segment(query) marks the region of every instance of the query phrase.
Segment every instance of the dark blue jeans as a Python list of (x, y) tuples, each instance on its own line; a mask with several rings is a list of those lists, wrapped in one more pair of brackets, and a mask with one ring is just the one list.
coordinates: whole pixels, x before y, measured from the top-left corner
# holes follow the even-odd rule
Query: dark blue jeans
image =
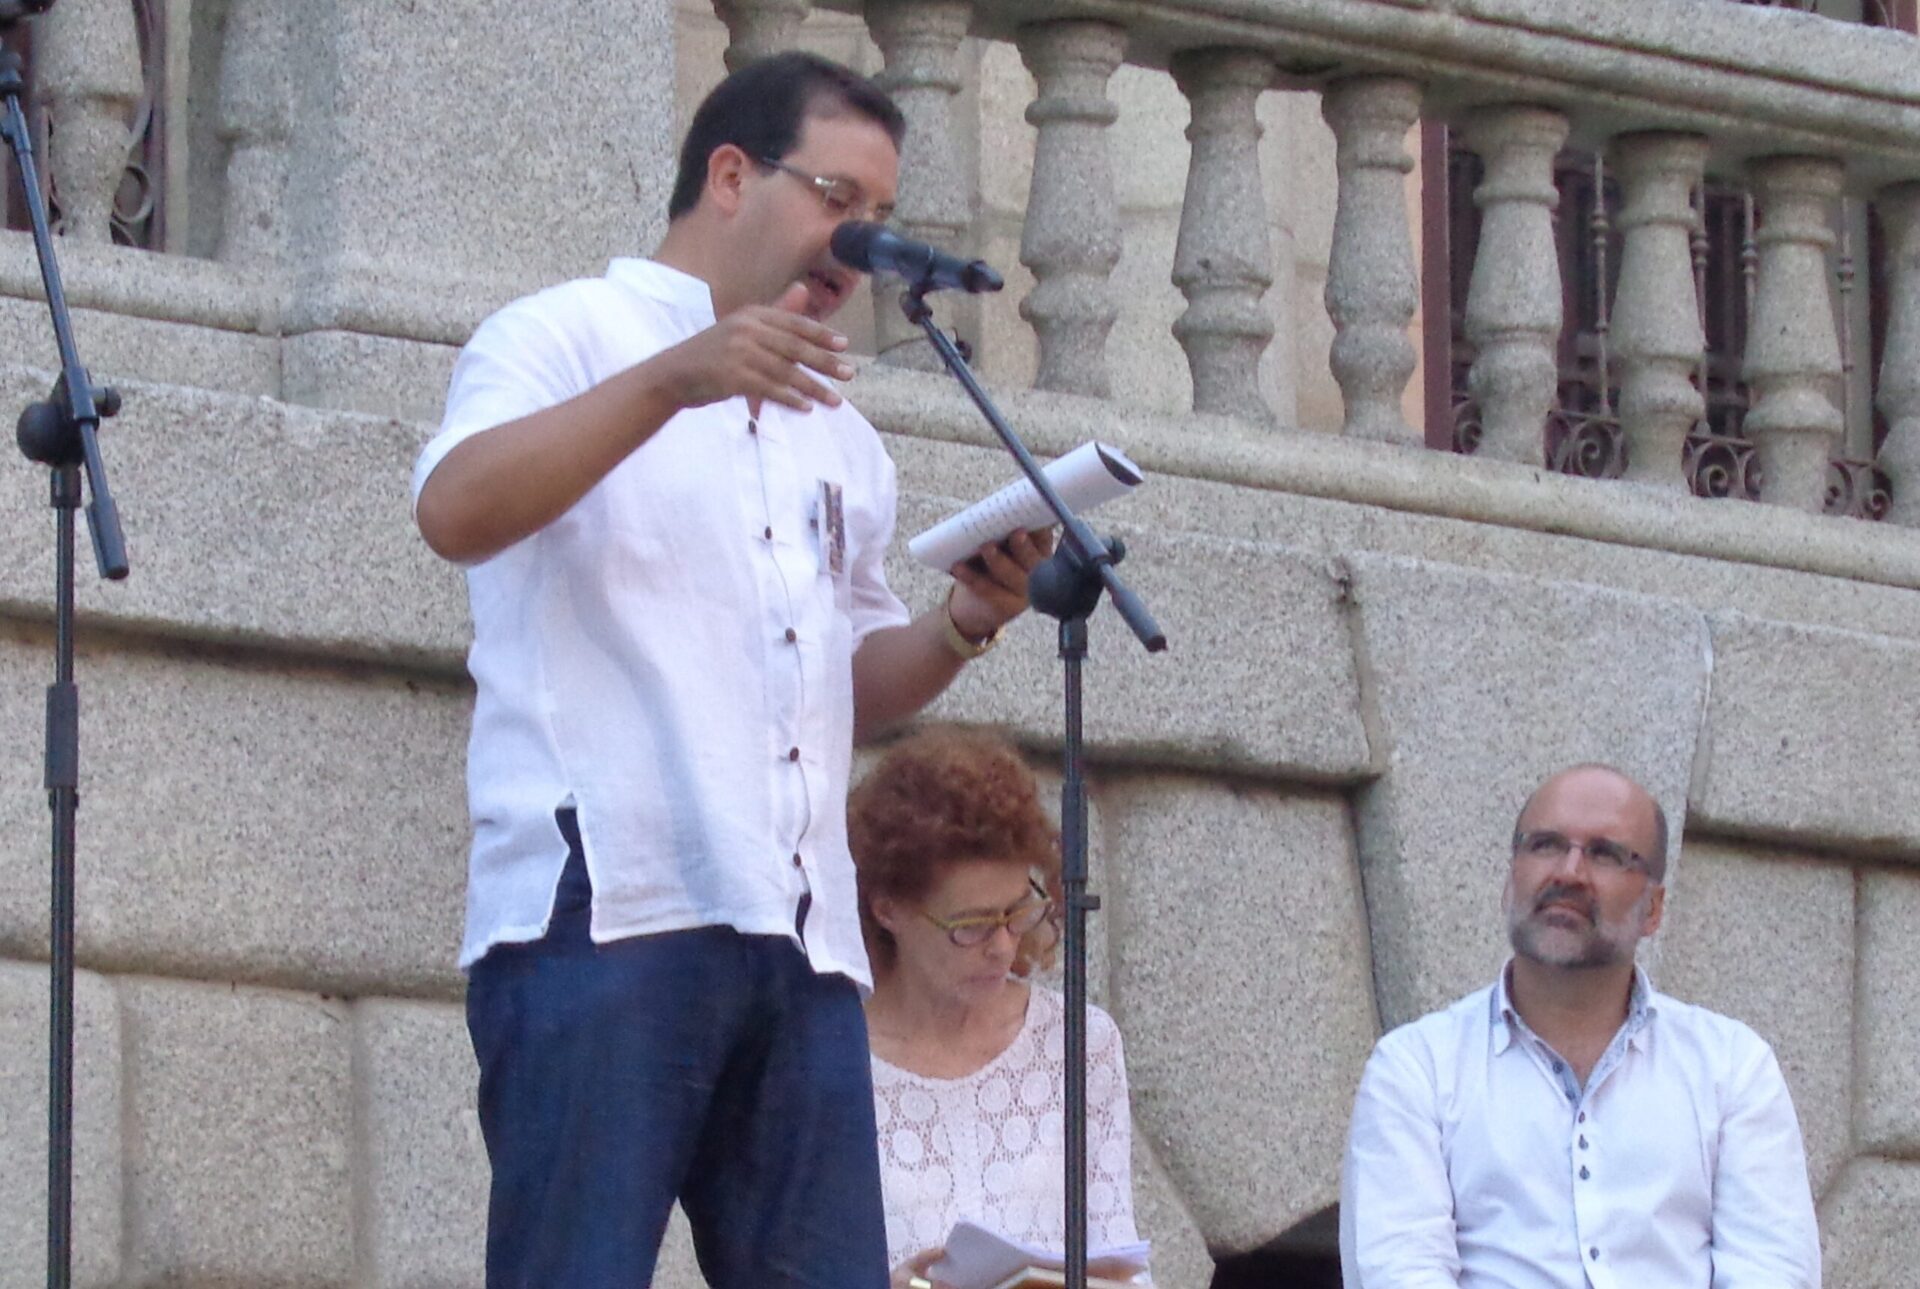
[(595, 946), (587, 936), (590, 887), (570, 811), (559, 820), (572, 848), (547, 936), (532, 944), (495, 946), (469, 972), (467, 1015), (480, 1072), (478, 1109), (493, 1172), (486, 1256), (488, 1289), (638, 1289), (649, 1284), (672, 1202), (678, 1197), (689, 1218), (702, 1271), (713, 1289), (771, 1286), (884, 1289), (888, 1276), (866, 1029), (857, 987), (844, 976), (817, 974), (791, 941), (715, 927), (636, 937)]

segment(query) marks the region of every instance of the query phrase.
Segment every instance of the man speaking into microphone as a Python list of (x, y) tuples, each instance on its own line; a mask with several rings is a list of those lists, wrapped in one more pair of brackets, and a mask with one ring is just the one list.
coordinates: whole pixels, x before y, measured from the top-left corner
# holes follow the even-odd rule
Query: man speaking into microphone
[(514, 302), (481, 325), (457, 362), (440, 431), (421, 453), (413, 478), (417, 525), (434, 551), (467, 567), (476, 695), (467, 774), (473, 830), (463, 963), (492, 1184), (487, 1245), (488, 1289), (596, 1289), (649, 1284), (671, 1204), (682, 1201), (709, 1285), (881, 1289), (888, 1279), (861, 990), (870, 986), (843, 819), (853, 736), (917, 712), (1026, 605), (1026, 578), (1049, 544), (1019, 533), (957, 567), (945, 601), (912, 620), (886, 584), (881, 563), (894, 527), (895, 473), (876, 432), (837, 392), (854, 371), (829, 320), (860, 280), (829, 248), (842, 223), (886, 219), (894, 201), (903, 118), (885, 94), (844, 68), (807, 54), (780, 54), (732, 74), (697, 109), (684, 144), (665, 237), (654, 254)]

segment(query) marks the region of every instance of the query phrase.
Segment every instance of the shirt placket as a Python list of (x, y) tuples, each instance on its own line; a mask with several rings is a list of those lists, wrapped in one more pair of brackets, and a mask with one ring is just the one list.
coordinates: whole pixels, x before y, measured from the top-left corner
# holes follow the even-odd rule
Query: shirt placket
[(789, 888), (795, 911), (796, 931), (803, 936), (813, 886), (807, 837), (812, 818), (811, 769), (817, 769), (817, 749), (810, 749), (805, 653), (808, 643), (802, 634), (801, 589), (811, 577), (810, 538), (801, 494), (801, 475), (791, 431), (778, 420), (748, 417), (745, 428), (752, 443), (760, 494), (760, 531), (754, 535), (760, 546), (764, 642), (769, 652), (768, 683), (775, 700), (771, 755), (777, 843), (790, 872)]
[(1630, 1039), (1629, 1026), (1623, 1026), (1595, 1066), (1576, 1103), (1569, 1145), (1576, 1230), (1583, 1264), (1593, 1289), (1615, 1289), (1617, 1281), (1610, 1259), (1615, 1251), (1608, 1248), (1608, 1233), (1620, 1231), (1619, 1224), (1609, 1223), (1600, 1147), (1603, 1126), (1596, 1111), (1596, 1100), (1608, 1080), (1622, 1064)]

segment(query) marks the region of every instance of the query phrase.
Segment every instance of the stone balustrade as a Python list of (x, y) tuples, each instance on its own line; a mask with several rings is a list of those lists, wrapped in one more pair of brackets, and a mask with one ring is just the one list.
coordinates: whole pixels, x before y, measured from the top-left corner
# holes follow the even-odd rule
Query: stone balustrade
[[(1319, 88), (1338, 149), (1338, 194), (1325, 298), (1335, 331), (1329, 363), (1346, 404), (1345, 433), (1355, 438), (1418, 443), (1403, 412), (1415, 356), (1408, 332), (1420, 297), (1408, 224), (1406, 135), (1421, 113), (1456, 127), (1485, 166), (1474, 200), (1483, 225), (1465, 313), (1482, 457), (1548, 465), (1545, 423), (1556, 401), (1563, 284), (1555, 244), (1554, 155), (1570, 145), (1609, 157), (1623, 191), (1623, 255), (1611, 335), (1619, 388), (1619, 473), (1646, 486), (1683, 490), (1686, 436), (1707, 424), (1699, 388), (1703, 312), (1688, 264), (1697, 193), (1706, 179), (1744, 184), (1757, 202), (1750, 346), (1743, 363), (1761, 500), (1818, 513), (1828, 496), (1830, 460), (1845, 453), (1842, 333), (1835, 328), (1828, 258), (1843, 195), (1885, 206), (1892, 319), (1882, 351), (1879, 405), (1893, 427), (1881, 459), (1895, 489), (1913, 474), (1911, 372), (1920, 366), (1920, 334), (1912, 320), (1911, 187), (1920, 177), (1920, 73), (1912, 37), (1779, 9), (1694, 0), (1545, 4), (1532, 0), (1249, 0), (1238, 5), (1008, 0), (870, 0), (865, 8), (889, 63), (913, 69), (894, 32), (902, 11), (940, 12), (945, 28), (1017, 43), (1040, 87), (1026, 117), (1035, 127), (1035, 165), (1020, 255), (1036, 282), (1021, 311), (1038, 333), (1037, 388), (1103, 397), (1109, 389), (1104, 346), (1116, 314), (1108, 280), (1121, 253), (1105, 137), (1116, 113), (1101, 89), (1120, 61), (1169, 70), (1191, 107), (1191, 164), (1171, 278), (1190, 303), (1172, 329), (1191, 367), (1194, 409), (1262, 423), (1276, 420), (1253, 376), (1275, 327), (1262, 298), (1273, 278), (1259, 173), (1256, 101), (1263, 88)], [(795, 0), (783, 0), (746, 22), (739, 3), (723, 5), (741, 48), (763, 48), (793, 26)], [(958, 84), (907, 101), (909, 117), (944, 129)], [(913, 187), (951, 182), (909, 166), (902, 204), (958, 211), (951, 192), (919, 198)], [(922, 218), (915, 227), (963, 242), (963, 229)], [(1894, 499), (1889, 518), (1912, 524), (1916, 503)], [(1872, 463), (1853, 462), (1841, 482), (1871, 481)], [(817, 9), (854, 9), (840, 0), (818, 0)]]
[[(1018, 251), (1033, 280), (1019, 311), (1035, 332), (1037, 389), (1109, 398), (1108, 339), (1124, 307), (1112, 279), (1125, 249), (1109, 145), (1118, 110), (1107, 86), (1122, 64), (1167, 70), (1190, 108), (1190, 161), (1170, 279), (1188, 303), (1171, 330), (1189, 364), (1194, 411), (1285, 426), (1256, 379), (1263, 355), (1291, 316), (1266, 300), (1275, 276), (1260, 166), (1258, 100), (1268, 88), (1318, 89), (1337, 148), (1337, 191), (1325, 296), (1334, 332), (1328, 360), (1350, 437), (1414, 445), (1424, 437), (1406, 413), (1415, 361), (1410, 329), (1421, 298), (1408, 216), (1409, 130), (1422, 117), (1451, 124), (1485, 165), (1474, 199), (1483, 228), (1465, 311), (1482, 456), (1537, 466), (1550, 463), (1544, 423), (1555, 403), (1562, 303), (1552, 162), (1563, 145), (1606, 155), (1623, 190), (1623, 254), (1609, 341), (1618, 360), (1620, 472), (1649, 487), (1684, 488), (1683, 442), (1704, 419), (1698, 383), (1701, 307), (1686, 270), (1696, 193), (1706, 179), (1743, 183), (1758, 203), (1751, 344), (1742, 362), (1762, 499), (1818, 512), (1848, 416), (1841, 383), (1863, 341), (1831, 324), (1829, 257), (1843, 197), (1876, 205), (1886, 233), (1889, 309), (1875, 400), (1890, 426), (1879, 467), (1894, 484), (1889, 518), (1910, 525), (1917, 503), (1897, 496), (1920, 454), (1907, 385), (1920, 362), (1910, 185), (1920, 182), (1920, 71), (1911, 37), (1778, 9), (1700, 0), (1546, 4), (1533, 0), (1258, 0), (1142, 6), (1108, 0), (713, 0), (728, 34), (727, 65), (792, 45), (815, 10), (861, 15), (910, 123), (898, 218), (910, 235), (950, 245), (968, 241), (975, 208), (954, 143), (967, 35), (1011, 43), (1034, 79), (1032, 177)], [(345, 333), (453, 344), (491, 304), (542, 277), (507, 249), (529, 212), (507, 211), (500, 239), (419, 232), (420, 245), (395, 246), (386, 198), (418, 205), (460, 196), (416, 181), (398, 111), (368, 80), (379, 66), (353, 39), (372, 20), (367, 0), (327, 0), (340, 24), (299, 23), (281, 0), (233, 0), (222, 26), (203, 147), (225, 150), (223, 181), (192, 213), (218, 224), (211, 261), (126, 272), (139, 301), (117, 300), (119, 310), (296, 336), (322, 369)], [(125, 0), (70, 0), (39, 21), (37, 88), (51, 139), (46, 167), (68, 237), (107, 243), (142, 84), (136, 6)], [(889, 363), (924, 368), (929, 356), (887, 296), (878, 301), (875, 344)], [(289, 184), (318, 178), (326, 199), (289, 206)], [(612, 239), (614, 223), (587, 219), (574, 242)], [(622, 177), (594, 163), (582, 169), (613, 195)], [(308, 246), (297, 265), (284, 254), (291, 237)], [(208, 294), (241, 307), (195, 309)], [(338, 119), (294, 107), (327, 103)]]

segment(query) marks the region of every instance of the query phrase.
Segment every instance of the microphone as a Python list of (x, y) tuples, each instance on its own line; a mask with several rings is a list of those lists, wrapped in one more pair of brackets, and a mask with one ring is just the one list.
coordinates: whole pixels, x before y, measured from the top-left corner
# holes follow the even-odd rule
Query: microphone
[(840, 224), (831, 235), (830, 248), (834, 257), (846, 266), (868, 273), (889, 272), (906, 279), (916, 290), (956, 288), (970, 293), (997, 292), (1005, 285), (1000, 275), (982, 260), (967, 261), (922, 242), (907, 239), (876, 223), (850, 222)]

